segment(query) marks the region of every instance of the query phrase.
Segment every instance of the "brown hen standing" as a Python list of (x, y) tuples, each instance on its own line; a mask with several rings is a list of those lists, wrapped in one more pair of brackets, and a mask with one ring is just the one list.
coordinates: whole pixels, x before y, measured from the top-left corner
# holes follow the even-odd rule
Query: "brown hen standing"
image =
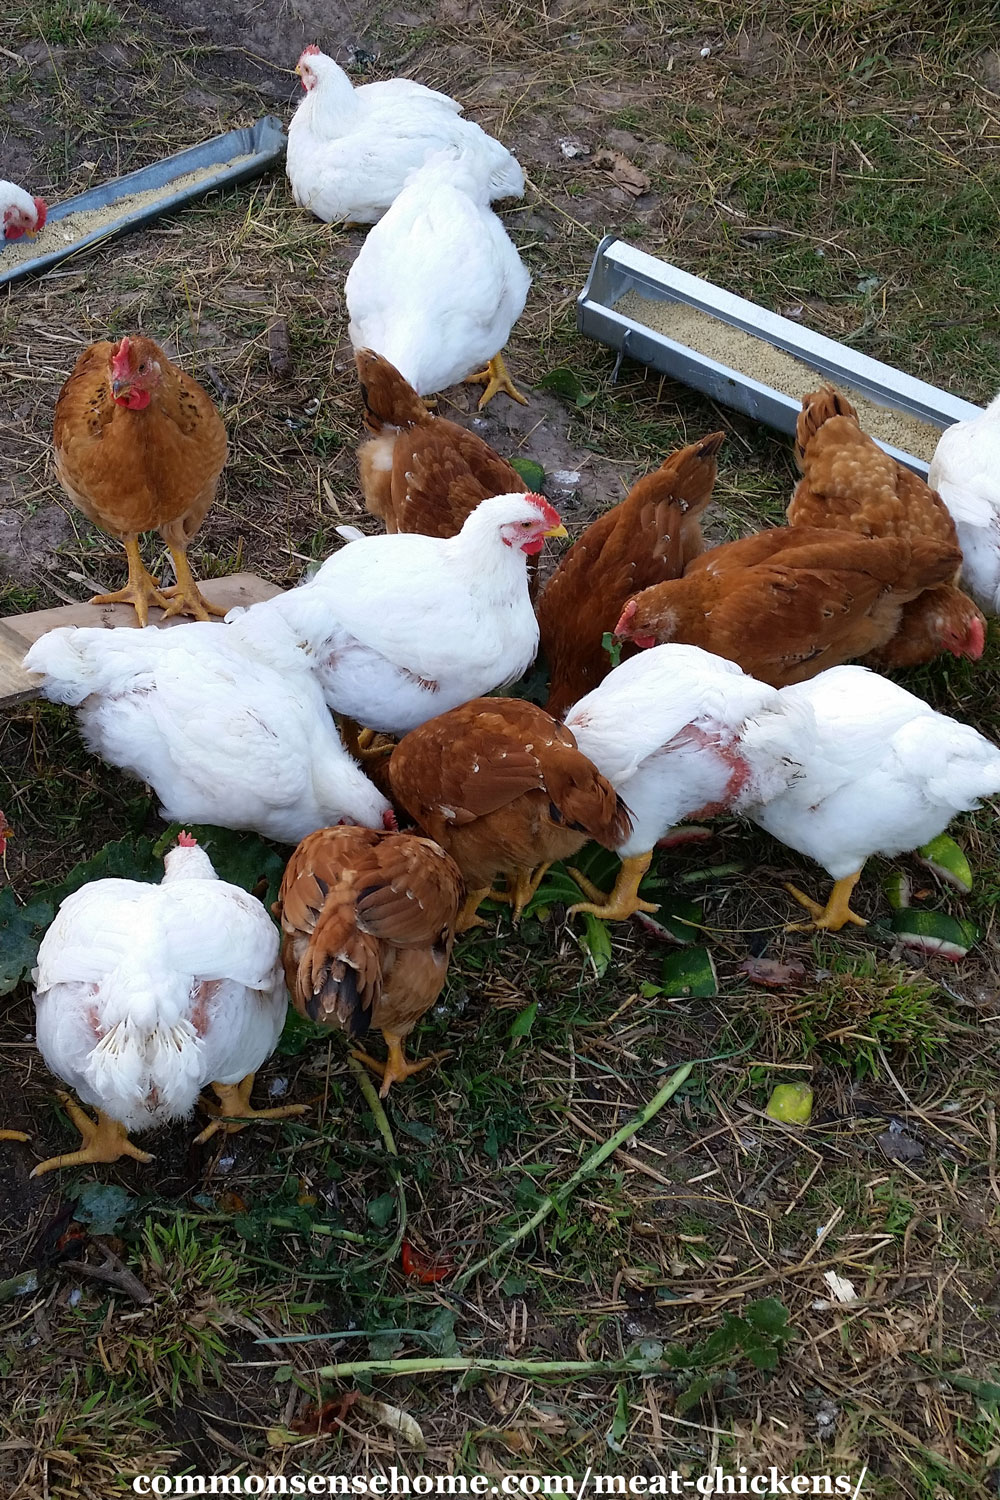
[(283, 932), (282, 957), (288, 988), (297, 1011), (317, 1023), (339, 1027), (355, 1038), (365, 1036), (373, 1024), (382, 1032), (389, 1055), (384, 1066), (360, 1051), (354, 1054), (382, 1078), (380, 1094), (384, 1098), (392, 1086), (446, 1054), (435, 1054), (414, 1064), (405, 1058), (405, 1039), (437, 998), (445, 982), (463, 890), (461, 875), (452, 859), (427, 838), (341, 825), (311, 833), (297, 847), (286, 870), (276, 908)]
[(666, 580), (680, 578), (687, 564), (705, 548), (699, 519), (710, 501), (717, 473), (717, 456), (726, 435), (719, 431), (670, 455), (655, 472), (639, 480), (622, 502), (592, 523), (561, 559), (542, 592), (536, 608), (540, 631), (540, 646), (550, 669), (549, 713), (560, 717), (580, 698), (597, 686), (612, 668), (601, 639), (613, 629), (627, 600), (642, 590)]
[(874, 538), (807, 527), (776, 528), (711, 549), (692, 562), (683, 578), (648, 589), (626, 603), (615, 633), (643, 647), (673, 641), (698, 646), (739, 665), (750, 675), (777, 688), (805, 681), (823, 670), (878, 650), (896, 634), (905, 604), (953, 575), (960, 552), (937, 541), (891, 537)]
[(360, 446), (358, 456), (361, 485), (368, 511), (383, 521), (389, 533), (414, 532), (446, 539), (457, 534), (467, 518), (482, 500), (503, 494), (522, 492), (525, 484), (515, 469), (483, 440), (457, 423), (432, 415), (422, 399), (390, 362), (372, 350), (362, 349), (355, 355), (368, 429), (374, 435)]
[[(168, 616), (186, 612), (201, 620), (226, 612), (204, 600), (191, 573), (186, 553), (214, 498), (227, 454), (226, 430), (210, 397), (196, 382), (177, 368), (150, 338), (127, 335), (119, 343), (99, 342), (84, 350), (57, 398), (53, 431), (56, 474), (67, 495), (91, 521), (123, 542), (128, 559), (128, 582), (121, 591), (93, 597), (92, 603), (133, 603), (140, 624), (146, 625), (150, 605), (162, 608)], [(161, 591), (144, 566), (139, 548), (139, 533), (158, 530), (171, 552), (177, 583)]]
[(957, 585), (961, 569), (961, 554), (954, 522), (941, 497), (917, 475), (887, 454), (861, 429), (854, 405), (831, 385), (804, 397), (796, 428), (796, 456), (802, 475), (786, 513), (791, 527), (818, 527), (873, 537), (894, 537), (931, 542), (958, 554), (958, 564), (946, 581), (927, 590), (904, 607), (896, 634), (865, 659), (867, 664), (880, 670), (928, 661), (944, 651), (978, 660), (985, 646), (985, 618), (974, 603)]
[[(459, 920), (459, 931), (483, 923), (474, 915), (481, 901), (490, 895), (512, 902), (516, 921), (551, 863), (574, 855), (591, 839), (614, 849), (631, 831), (631, 817), (606, 778), (579, 752), (572, 733), (537, 706), (518, 699), (480, 698), (429, 721), (407, 734), (391, 755), (389, 774), (394, 796), (416, 822), (454, 858), (469, 892)], [(511, 891), (498, 896), (491, 887), (499, 874), (509, 878)]]

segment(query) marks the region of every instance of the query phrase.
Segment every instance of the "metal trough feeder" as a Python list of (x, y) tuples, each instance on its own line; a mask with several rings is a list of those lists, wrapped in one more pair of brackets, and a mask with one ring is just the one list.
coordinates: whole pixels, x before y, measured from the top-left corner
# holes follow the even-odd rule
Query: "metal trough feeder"
[[(268, 115), (248, 127), (232, 130), (52, 206), (48, 214), (46, 230), (72, 214), (106, 208), (121, 202), (122, 211), (91, 232), (68, 240), (63, 245), (5, 267), (4, 246), (0, 242), (0, 286), (42, 271), (81, 250), (150, 223), (158, 217), (217, 188), (231, 186), (258, 176), (283, 157), (287, 138), (278, 118)], [(169, 186), (190, 173), (217, 166), (195, 183), (186, 183), (171, 191)], [(151, 202), (129, 206), (128, 200), (140, 194), (163, 189), (163, 196)]]
[[(769, 344), (790, 355), (839, 387), (849, 387), (874, 403), (940, 429), (981, 415), (980, 408), (681, 270), (609, 234), (598, 246), (586, 284), (577, 301), (579, 331), (619, 351), (619, 365), (623, 356), (653, 368), (742, 413), (787, 434), (794, 434), (801, 399), (761, 382), (618, 311), (617, 306), (630, 291), (648, 301), (681, 303)], [(877, 439), (886, 452), (926, 479), (928, 461)]]

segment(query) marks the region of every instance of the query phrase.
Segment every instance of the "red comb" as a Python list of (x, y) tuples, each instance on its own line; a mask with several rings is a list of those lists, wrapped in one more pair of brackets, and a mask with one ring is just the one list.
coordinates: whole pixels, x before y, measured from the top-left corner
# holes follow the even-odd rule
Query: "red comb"
[(182, 830), (177, 837), (177, 847), (184, 848), (198, 847), (198, 841), (190, 834)]
[(976, 616), (971, 620), (965, 642), (963, 654), (973, 660), (978, 660), (982, 656), (985, 646), (985, 630), (982, 621)]
[(127, 380), (131, 376), (130, 351), (130, 342), (128, 336), (123, 336), (112, 357), (111, 366), (112, 378), (116, 380)]
[(633, 599), (627, 602), (615, 627), (614, 635), (620, 637), (626, 635), (631, 625), (637, 610), (637, 601)]
[(541, 495), (534, 492), (528, 492), (524, 498), (536, 504), (541, 511), (544, 518), (549, 525), (558, 526), (562, 524), (561, 516), (549, 502)]
[(393, 809), (388, 807), (383, 814), (383, 827), (388, 831), (398, 832), (398, 823)]
[(303, 50), (300, 59), (311, 56), (315, 56), (320, 54), (320, 50), (318, 46), (314, 44), (309, 44)]
[(43, 199), (36, 197), (33, 200), (36, 211), (37, 220), (36, 223), (36, 232), (41, 231), (45, 224), (47, 219), (47, 205)]

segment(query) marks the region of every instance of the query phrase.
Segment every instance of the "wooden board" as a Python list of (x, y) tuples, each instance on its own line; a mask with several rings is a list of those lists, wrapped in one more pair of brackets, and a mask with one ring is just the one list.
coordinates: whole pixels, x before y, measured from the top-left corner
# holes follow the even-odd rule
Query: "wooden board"
[[(114, 628), (136, 628), (138, 623), (133, 607), (125, 605), (96, 605), (82, 603), (0, 619), (0, 707), (8, 707), (40, 696), (38, 676), (24, 671), (21, 662), (29, 647), (43, 634), (58, 627), (75, 626)], [(227, 610), (267, 600), (283, 592), (275, 585), (248, 572), (219, 578), (199, 580), (199, 587), (208, 601)], [(150, 609), (149, 625), (167, 628), (190, 621), (190, 617), (182, 616), (164, 620), (162, 610)]]

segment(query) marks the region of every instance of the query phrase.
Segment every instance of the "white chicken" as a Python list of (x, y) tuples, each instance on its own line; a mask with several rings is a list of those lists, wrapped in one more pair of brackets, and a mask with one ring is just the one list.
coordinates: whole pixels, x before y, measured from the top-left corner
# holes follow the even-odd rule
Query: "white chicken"
[(160, 798), (164, 818), (254, 831), (290, 845), (316, 829), (343, 821), (375, 828), (395, 826), (390, 805), (345, 751), (306, 656), (278, 615), (258, 639), (250, 616), (231, 626), (196, 622), (165, 629), (60, 628), (40, 637), (25, 657), (25, 668), (43, 675), (43, 693), (52, 701), (76, 706), (85, 743), (96, 754), (148, 782)]
[(34, 236), (44, 227), (47, 217), (47, 204), (39, 197), (33, 197), (14, 183), (0, 179), (0, 222), (3, 240), (16, 240), (25, 235)]
[(462, 380), (486, 384), (479, 409), (501, 391), (526, 404), (509, 377), (501, 352), (524, 307), (531, 279), (503, 225), (490, 208), (490, 181), (481, 164), (465, 150), (437, 153), (410, 175), (392, 206), (367, 237), (347, 277), (345, 293), (350, 320), (349, 334), (355, 350), (372, 349), (389, 361), (420, 395), (432, 394)]
[(541, 551), (546, 537), (567, 535), (557, 512), (540, 495), (506, 494), (481, 501), (455, 537), (444, 539), (413, 533), (371, 536), (352, 541), (326, 561), (309, 581), (297, 588), (245, 610), (236, 622), (263, 641), (278, 620), (294, 633), (313, 666), (330, 708), (373, 730), (402, 735), (429, 719), (518, 678), (535, 658), (539, 632), (529, 595), (526, 560)]
[(776, 690), (744, 674), (737, 666), (692, 646), (667, 645), (653, 648), (622, 664), (566, 714), (579, 748), (606, 776), (632, 811), (634, 835), (618, 849), (624, 864), (613, 894), (573, 908), (616, 920), (653, 907), (637, 898), (656, 841), (681, 819), (727, 811), (749, 819), (791, 848), (819, 862), (836, 882), (825, 908), (788, 886), (819, 928), (838, 930), (848, 922), (866, 925), (850, 908), (850, 896), (869, 855), (892, 856), (918, 848), (943, 831), (958, 812), (973, 809), (981, 797), (1000, 791), (1000, 750), (969, 726), (959, 724), (881, 676), (857, 665), (832, 668), (807, 682)]
[(942, 434), (930, 466), (928, 482), (940, 494), (953, 518), (963, 555), (962, 581), (985, 614), (1000, 615), (1000, 394), (976, 420), (954, 423)]
[(114, 1161), (125, 1155), (147, 1163), (153, 1158), (133, 1144), (128, 1135), (190, 1116), (201, 1089), (211, 1082), (220, 1102), (210, 1110), (219, 1117), (198, 1137), (199, 1143), (217, 1131), (243, 1128), (225, 1121), (285, 1117), (304, 1112), (301, 1104), (257, 1111), (248, 1102), (255, 1072), (273, 1051), (282, 1030), (287, 1003), (277, 930), (260, 902), (245, 891), (218, 879), (208, 855), (185, 833), (165, 858), (165, 873), (159, 886), (115, 878), (95, 881), (65, 899), (40, 946), (35, 976), (36, 1042), (48, 1067), (96, 1111), (96, 1122), (71, 1100), (65, 1105), (83, 1140), (82, 1149), (39, 1163), (33, 1177), (60, 1167)]
[(312, 45), (304, 50), (296, 68), (306, 93), (289, 124), (286, 169), (295, 202), (326, 222), (375, 223), (400, 193), (408, 173), (435, 152), (454, 144), (468, 152), (488, 188), (488, 199), (523, 196), (524, 175), (512, 153), (473, 122), (462, 118), (462, 108), (455, 100), (408, 79), (395, 79), (354, 87), (346, 73), (328, 56)]
[(752, 820), (782, 842), (823, 866), (836, 883), (824, 908), (790, 885), (788, 889), (815, 919), (806, 926), (838, 931), (848, 922), (866, 925), (850, 908), (850, 898), (867, 858), (875, 853), (891, 857), (918, 848), (942, 832), (958, 813), (976, 808), (981, 798), (1000, 792), (1000, 750), (977, 731), (942, 714), (891, 681), (858, 665), (833, 668), (811, 680), (779, 690), (782, 712), (766, 714), (747, 724), (740, 743), (749, 762), (763, 756), (797, 767), (783, 790), (745, 811)]
[(632, 834), (617, 850), (623, 865), (609, 897), (581, 881), (593, 901), (570, 908), (611, 920), (623, 920), (637, 912), (656, 912), (656, 906), (639, 899), (638, 888), (650, 865), (655, 844), (676, 824), (690, 817), (706, 817), (723, 810), (738, 811), (749, 802), (785, 789), (786, 767), (768, 752), (748, 757), (740, 740), (748, 721), (764, 712), (781, 712), (779, 691), (745, 674), (739, 666), (694, 646), (668, 644), (650, 648), (622, 663), (565, 715), (579, 748), (609, 780), (632, 813)]

